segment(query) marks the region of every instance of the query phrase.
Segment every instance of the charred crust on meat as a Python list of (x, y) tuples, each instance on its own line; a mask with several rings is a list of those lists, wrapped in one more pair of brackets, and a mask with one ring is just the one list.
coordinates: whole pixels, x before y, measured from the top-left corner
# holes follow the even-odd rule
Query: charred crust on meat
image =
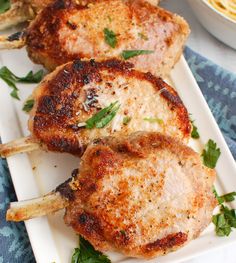
[(81, 145), (79, 141), (76, 137), (68, 139), (61, 136), (53, 136), (55, 137), (46, 138), (46, 140), (49, 140), (46, 143), (49, 150), (51, 151), (66, 152), (71, 153), (75, 155), (81, 156), (81, 155), (84, 151), (86, 146), (85, 145)]
[(75, 30), (77, 29), (77, 25), (69, 21), (68, 20), (66, 24), (70, 29)]
[(77, 70), (81, 70), (84, 69), (84, 64), (86, 64), (79, 59), (75, 59), (77, 60), (74, 60), (73, 65), (73, 69)]
[(90, 62), (91, 66), (96, 67), (97, 65), (95, 59), (90, 59)]
[(39, 102), (38, 111), (39, 113), (52, 114), (55, 112), (56, 108), (56, 104), (57, 102), (54, 97), (50, 96), (45, 96), (41, 98)]
[(85, 85), (90, 83), (90, 79), (89, 75), (86, 75), (86, 74), (82, 76), (83, 80), (83, 82)]
[(180, 232), (178, 233), (170, 234), (165, 237), (161, 239), (159, 239), (152, 243), (147, 244), (143, 249), (147, 251), (145, 252), (149, 252), (153, 250), (166, 250), (172, 248), (173, 248), (176, 246), (180, 246), (184, 244), (187, 240), (188, 239), (188, 235), (185, 233)]
[(101, 138), (96, 138), (98, 139), (94, 139), (92, 143), (93, 144), (95, 145), (102, 144), (102, 142), (103, 142)]
[(77, 223), (79, 226), (79, 227), (83, 229), (82, 232), (83, 230), (82, 234), (83, 234), (86, 236), (90, 236), (94, 234), (96, 235), (99, 234), (102, 236), (103, 232), (101, 228), (101, 225), (99, 219), (94, 215), (84, 211), (80, 214), (78, 214), (78, 219)]
[(64, 0), (56, 0), (53, 4), (53, 8), (58, 10), (63, 9), (64, 9), (66, 8), (66, 4)]
[(87, 214), (83, 213), (84, 214), (80, 214), (78, 220), (80, 224), (85, 224), (87, 221)]
[(72, 180), (72, 178), (70, 178), (63, 183), (57, 187), (55, 191), (60, 193), (61, 195), (67, 199), (72, 201), (73, 199), (74, 201), (74, 192), (71, 188), (69, 184)]
[(8, 35), (7, 41), (9, 41), (10, 42), (19, 40), (24, 37), (24, 31), (20, 31), (22, 32), (17, 32), (13, 34), (12, 33), (9, 37)]

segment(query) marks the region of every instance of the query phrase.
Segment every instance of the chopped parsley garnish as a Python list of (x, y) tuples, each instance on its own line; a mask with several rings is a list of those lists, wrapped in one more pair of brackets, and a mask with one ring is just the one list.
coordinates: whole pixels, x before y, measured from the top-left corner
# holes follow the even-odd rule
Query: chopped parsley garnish
[(108, 15), (108, 19), (110, 23), (112, 22), (112, 18)]
[(164, 123), (162, 119), (158, 118), (144, 118), (144, 122), (145, 121), (152, 123), (157, 123), (161, 125)]
[(120, 103), (119, 105), (117, 100), (116, 102), (112, 103), (107, 107), (101, 110), (94, 115), (82, 124), (80, 122), (78, 125), (79, 127), (83, 127), (84, 126), (89, 129), (98, 128), (102, 128), (104, 127), (111, 122), (113, 118), (114, 118), (120, 107)]
[(109, 28), (105, 28), (103, 32), (104, 32), (105, 42), (110, 46), (113, 48), (115, 48), (116, 44), (117, 44), (117, 40), (116, 35), (113, 31), (108, 29)]
[(215, 225), (215, 230), (217, 235), (220, 236), (227, 236), (231, 233), (232, 229), (232, 228), (236, 228), (236, 213), (235, 209), (231, 209), (229, 208), (225, 205), (222, 204), (225, 202), (230, 202), (235, 200), (236, 192), (232, 192), (228, 194), (222, 195), (224, 196), (219, 196), (217, 192), (214, 187), (213, 191), (219, 203), (220, 207), (220, 212), (217, 214), (213, 216), (212, 221)]
[(42, 80), (43, 76), (43, 70), (39, 70), (38, 72), (34, 73), (31, 71), (24, 77), (19, 77), (17, 76), (13, 73), (6, 67), (5, 66), (0, 69), (0, 78), (7, 83), (10, 88), (12, 88), (12, 90), (10, 94), (13, 98), (20, 100), (18, 93), (18, 88), (17, 88), (15, 83), (19, 82), (26, 83), (38, 83)]
[(125, 50), (121, 53), (121, 57), (125, 60), (127, 60), (133, 57), (141, 55), (150, 54), (155, 52), (152, 50)]
[(109, 258), (105, 255), (100, 252), (95, 250), (91, 244), (83, 238), (81, 237), (80, 236), (79, 248), (75, 248), (72, 256), (71, 263), (109, 263), (111, 262)]
[(192, 128), (191, 137), (195, 139), (199, 139), (200, 137), (198, 130), (198, 129), (195, 125), (193, 120), (191, 120)]
[(123, 119), (123, 124), (126, 125), (131, 121), (131, 117), (127, 116), (126, 115)]
[(7, 11), (10, 7), (10, 1), (8, 0), (0, 0), (0, 14), (1, 14)]
[(32, 99), (30, 99), (26, 101), (22, 109), (24, 111), (28, 113), (29, 112), (30, 112), (34, 105), (34, 100)]
[(147, 41), (148, 39), (148, 37), (143, 33), (138, 33), (138, 36), (142, 39)]
[(217, 148), (217, 144), (212, 140), (210, 139), (206, 145), (204, 150), (203, 151), (202, 156), (204, 165), (210, 168), (215, 168), (216, 166), (216, 164), (220, 156), (221, 152), (219, 148)]
[(224, 201), (222, 202), (231, 202), (235, 200), (236, 192), (233, 192), (226, 194), (222, 196), (219, 197)]

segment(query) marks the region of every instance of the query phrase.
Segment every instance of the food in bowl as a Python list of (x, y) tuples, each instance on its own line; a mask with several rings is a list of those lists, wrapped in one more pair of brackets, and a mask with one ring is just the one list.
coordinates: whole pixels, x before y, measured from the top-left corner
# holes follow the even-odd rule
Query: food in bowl
[(217, 10), (228, 17), (236, 21), (236, 0), (208, 0), (209, 3)]

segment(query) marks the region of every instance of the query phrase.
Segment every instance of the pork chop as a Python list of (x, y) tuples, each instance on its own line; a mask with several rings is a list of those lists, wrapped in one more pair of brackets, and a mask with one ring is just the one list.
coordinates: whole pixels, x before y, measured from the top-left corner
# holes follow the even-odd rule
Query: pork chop
[(10, 207), (7, 212), (7, 220), (20, 221), (47, 214), (66, 207), (65, 223), (70, 226), (79, 234), (89, 241), (98, 250), (103, 251), (114, 250), (123, 253), (127, 256), (149, 258), (166, 254), (183, 246), (200, 234), (211, 221), (213, 210), (217, 203), (212, 190), (215, 177), (215, 171), (203, 166), (200, 156), (190, 148), (173, 138), (159, 133), (139, 132), (125, 138), (119, 137), (110, 137), (97, 140), (88, 146), (82, 158), (79, 168), (72, 173), (72, 177), (49, 194), (43, 197), (31, 200), (11, 203)]
[(116, 250), (129, 256), (149, 258), (165, 254), (181, 247), (199, 235), (211, 221), (213, 210), (217, 203), (212, 190), (215, 174), (214, 170), (204, 167), (198, 154), (175, 139), (156, 133), (139, 132), (127, 138), (111, 138), (89, 146), (82, 158), (78, 180), (78, 189), (66, 209), (65, 222), (86, 239), (97, 249), (103, 251)]
[[(182, 53), (183, 47), (189, 33), (189, 29), (188, 25), (184, 19), (161, 8), (155, 6), (148, 1), (140, 0), (129, 0), (125, 1), (121, 0), (89, 0), (83, 1), (57, 0), (42, 10), (26, 31), (26, 44), (29, 55), (34, 62), (42, 64), (51, 71), (57, 66), (77, 58), (84, 58), (100, 60), (127, 57), (122, 55), (124, 51), (144, 50), (150, 53), (129, 58), (134, 65), (136, 69), (155, 74), (163, 77), (168, 74)], [(109, 45), (106, 41), (105, 30), (108, 37), (113, 38), (113, 44)], [(116, 38), (114, 41), (114, 34)]]
[[(102, 62), (76, 60), (60, 67), (46, 77), (33, 94), (33, 98), (35, 102), (29, 121), (29, 128), (34, 139), (36, 141), (50, 151), (67, 152), (74, 154), (81, 155), (84, 151), (88, 143), (95, 139), (111, 135), (117, 137), (124, 136), (136, 131), (159, 131), (187, 142), (190, 136), (191, 130), (191, 125), (187, 111), (178, 95), (176, 91), (162, 80), (149, 73), (143, 73), (133, 69), (132, 64), (114, 60), (110, 60)], [(91, 129), (85, 123), (103, 109), (114, 103), (120, 106), (114, 118), (107, 125), (99, 128), (95, 127)]]

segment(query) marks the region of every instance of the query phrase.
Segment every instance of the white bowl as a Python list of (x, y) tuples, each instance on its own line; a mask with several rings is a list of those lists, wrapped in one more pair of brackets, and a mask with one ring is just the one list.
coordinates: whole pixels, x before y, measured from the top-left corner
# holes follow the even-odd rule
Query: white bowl
[(213, 35), (218, 39), (229, 46), (235, 49), (236, 49), (236, 21), (233, 20), (227, 17), (226, 16), (215, 9), (206, 1), (208, 0), (188, 0), (189, 4), (193, 10), (200, 23)]

